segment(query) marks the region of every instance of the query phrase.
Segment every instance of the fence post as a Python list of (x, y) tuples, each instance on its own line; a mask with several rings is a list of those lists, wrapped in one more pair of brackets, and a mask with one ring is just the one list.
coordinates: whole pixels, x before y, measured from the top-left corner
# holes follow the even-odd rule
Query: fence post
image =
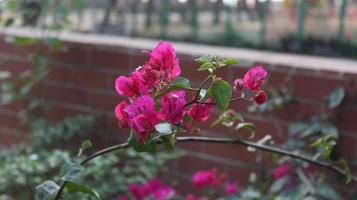
[(234, 32), (233, 29), (232, 19), (233, 17), (233, 5), (226, 5), (227, 15), (225, 30), (225, 35), (226, 39), (228, 39), (232, 38)]
[(269, 12), (269, 10), (270, 0), (264, 0), (266, 1), (262, 3), (261, 12), (261, 22), (260, 39), (260, 44), (263, 45), (266, 43), (267, 27), (267, 19)]
[(347, 4), (347, 0), (342, 0), (340, 1), (339, 14), (339, 20), (338, 33), (337, 38), (340, 45), (342, 45), (344, 44), (345, 36), (344, 38), (345, 26), (345, 17)]
[(191, 0), (191, 7), (192, 11), (191, 16), (191, 24), (192, 34), (191, 32), (192, 36), (192, 40), (196, 40), (198, 36), (198, 28), (197, 13), (198, 9), (197, 11), (197, 4), (196, 0)]
[(162, 38), (166, 38), (167, 36), (167, 26), (169, 22), (168, 9), (169, 11), (169, 1), (167, 0), (161, 0), (161, 4), (160, 21), (160, 37)]
[(298, 24), (297, 31), (297, 36), (296, 34), (297, 40), (298, 50), (301, 51), (302, 49), (302, 45), (304, 37), (304, 31), (305, 13), (306, 5), (305, 0), (299, 0), (297, 1), (298, 5), (298, 21), (297, 26)]

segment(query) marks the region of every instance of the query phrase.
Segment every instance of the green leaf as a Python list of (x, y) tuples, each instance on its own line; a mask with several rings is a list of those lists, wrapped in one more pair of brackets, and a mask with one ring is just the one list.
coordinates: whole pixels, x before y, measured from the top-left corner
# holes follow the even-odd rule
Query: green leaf
[(84, 193), (96, 198), (96, 199), (100, 199), (100, 197), (98, 193), (94, 190), (90, 188), (90, 187), (86, 185), (83, 185), (70, 181), (65, 185), (65, 189), (70, 192), (79, 192)]
[(187, 89), (191, 89), (190, 86), (189, 80), (183, 77), (177, 77), (171, 84), (169, 88), (163, 91), (156, 95), (154, 99), (156, 100), (159, 99), (159, 98), (167, 93), (172, 92), (170, 91), (176, 90), (180, 88)]
[(226, 81), (222, 80), (217, 80), (219, 81), (214, 81), (209, 90), (210, 94), (211, 93), (214, 100), (218, 107), (223, 111), (227, 109), (228, 108), (230, 99), (232, 95), (232, 89), (230, 85)]
[(285, 176), (281, 178), (276, 180), (271, 186), (269, 190), (271, 193), (275, 193), (278, 192), (283, 189), (284, 186), (288, 183), (289, 179), (289, 177), (287, 176)]
[(151, 139), (149, 139), (146, 141), (138, 142), (136, 138), (137, 138), (136, 134), (132, 133), (129, 139), (129, 143), (134, 150), (138, 152), (156, 152), (157, 143)]
[(15, 21), (14, 18), (10, 17), (6, 19), (4, 23), (4, 27), (8, 27), (14, 24)]
[(170, 151), (173, 151), (174, 149), (174, 143), (176, 142), (176, 138), (175, 135), (167, 135), (169, 136), (165, 136), (161, 137), (162, 142), (166, 149)]
[(227, 58), (223, 60), (223, 64), (228, 65), (232, 65), (237, 64), (240, 62), (236, 59), (232, 58)]
[(83, 141), (80, 148), (77, 157), (78, 155), (78, 157), (82, 155), (85, 150), (91, 147), (92, 147), (92, 142), (90, 140), (87, 140)]
[(317, 193), (323, 197), (330, 200), (340, 200), (342, 199), (335, 190), (328, 185), (324, 184), (318, 183), (315, 188)]
[(75, 181), (82, 173), (84, 171), (84, 167), (79, 165), (75, 163), (69, 163), (67, 164), (66, 164), (63, 171), (65, 172), (65, 174), (61, 179), (65, 181)]
[(55, 183), (55, 182), (51, 180), (48, 180), (39, 185), (35, 188), (35, 199), (38, 200), (50, 200), (54, 199), (55, 196), (60, 187), (60, 186)]
[(172, 81), (171, 86), (171, 87), (180, 88), (190, 88), (190, 84), (189, 80), (183, 77), (177, 77), (176, 79)]
[(215, 66), (211, 63), (207, 62), (207, 63), (202, 64), (198, 70), (199, 71), (204, 71), (212, 68)]
[(246, 122), (242, 122), (238, 124), (235, 128), (236, 131), (237, 129), (237, 131), (243, 128), (253, 133), (255, 133), (256, 129), (255, 125), (252, 123)]
[(171, 124), (167, 123), (160, 123), (156, 125), (155, 128), (157, 132), (159, 132), (160, 135), (167, 135), (172, 133), (172, 128)]
[(345, 89), (341, 87), (340, 87), (336, 89), (329, 95), (328, 100), (328, 104), (329, 108), (335, 108), (341, 104), (345, 96)]
[(208, 63), (210, 63), (212, 61), (212, 57), (208, 55), (203, 55), (205, 56), (202, 56), (194, 60), (201, 64)]

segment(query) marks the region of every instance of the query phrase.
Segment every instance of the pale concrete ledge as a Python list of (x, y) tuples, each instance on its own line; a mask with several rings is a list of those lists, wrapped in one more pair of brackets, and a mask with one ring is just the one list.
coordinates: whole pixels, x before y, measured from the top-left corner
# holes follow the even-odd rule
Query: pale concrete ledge
[[(314, 56), (310, 56), (290, 54), (246, 49), (242, 48), (234, 48), (196, 44), (177, 42), (173, 42), (177, 52), (181, 54), (185, 54), (195, 56), (200, 56), (204, 54), (217, 55), (236, 58), (244, 62), (255, 62), (268, 63), (274, 65), (281, 65), (291, 67), (306, 69), (333, 71), (340, 73), (350, 73), (357, 74), (357, 61), (349, 59), (333, 58)], [(123, 47), (142, 50), (151, 50), (156, 44), (158, 40), (135, 38), (95, 34), (86, 34), (78, 33), (62, 32), (58, 34), (59, 38), (63, 41), (78, 43), (117, 47)], [(58, 35), (53, 32), (42, 32), (38, 30), (19, 28), (11, 28), (9, 29), (0, 29), (0, 34), (27, 37), (42, 37), (46, 35)]]

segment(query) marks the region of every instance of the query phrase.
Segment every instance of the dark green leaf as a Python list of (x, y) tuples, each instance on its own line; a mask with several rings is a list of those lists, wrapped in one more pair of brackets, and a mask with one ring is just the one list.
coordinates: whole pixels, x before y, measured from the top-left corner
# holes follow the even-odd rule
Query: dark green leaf
[(335, 108), (341, 104), (345, 96), (345, 89), (341, 87), (339, 87), (330, 94), (328, 100), (328, 104), (329, 108)]
[(74, 163), (68, 163), (64, 168), (64, 172), (65, 174), (61, 179), (65, 181), (75, 181), (81, 174), (84, 170), (84, 167)]
[(84, 193), (96, 198), (96, 199), (100, 199), (100, 197), (98, 193), (94, 190), (89, 187), (90, 186), (85, 185), (81, 185), (77, 183), (70, 181), (65, 185), (65, 189), (70, 192), (79, 192)]
[(156, 125), (155, 128), (157, 132), (159, 132), (160, 135), (167, 135), (172, 133), (172, 128), (171, 124), (167, 123), (160, 123)]
[(83, 141), (80, 148), (77, 156), (81, 156), (85, 150), (91, 147), (92, 147), (92, 142), (90, 140), (87, 140)]
[(226, 81), (222, 80), (217, 80), (219, 81), (214, 81), (209, 90), (210, 94), (211, 93), (214, 100), (217, 105), (221, 110), (225, 110), (228, 108), (230, 99), (232, 95), (232, 89), (231, 87)]
[(174, 143), (176, 142), (176, 138), (175, 135), (167, 135), (169, 136), (165, 136), (161, 137), (162, 142), (166, 149), (170, 151), (174, 150)]
[(207, 70), (214, 67), (212, 63), (207, 63), (209, 62), (202, 64), (198, 70), (198, 71), (202, 71)]
[(190, 84), (189, 80), (183, 77), (177, 77), (176, 79), (172, 81), (171, 86), (171, 87), (182, 88), (190, 88)]
[(38, 200), (50, 200), (54, 199), (55, 196), (60, 187), (55, 182), (51, 180), (48, 180), (39, 185), (35, 188), (35, 199)]
[(157, 143), (151, 139), (149, 139), (146, 141), (141, 141), (139, 142), (138, 143), (136, 134), (133, 133), (130, 138), (129, 141), (129, 143), (134, 150), (138, 152), (154, 152), (156, 151)]
[(7, 27), (8, 27), (14, 24), (15, 21), (14, 18), (10, 17), (11, 18), (7, 18), (4, 23), (4, 26)]
[(232, 65), (237, 64), (240, 62), (236, 59), (232, 58), (227, 58), (225, 59), (224, 59), (223, 63), (226, 65)]

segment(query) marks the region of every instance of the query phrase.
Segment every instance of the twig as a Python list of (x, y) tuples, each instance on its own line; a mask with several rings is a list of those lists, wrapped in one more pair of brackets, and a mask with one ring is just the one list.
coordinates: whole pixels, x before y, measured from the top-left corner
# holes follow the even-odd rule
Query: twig
[[(322, 161), (309, 157), (275, 147), (244, 140), (236, 138), (225, 138), (194, 136), (190, 137), (177, 137), (177, 142), (195, 142), (218, 143), (229, 143), (241, 145), (251, 147), (269, 152), (276, 153), (282, 155), (287, 156), (307, 162), (321, 167), (332, 171), (342, 176), (347, 176), (346, 171), (330, 163)], [(124, 143), (112, 146), (101, 150), (89, 156), (80, 163), (80, 165), (84, 165), (95, 158), (100, 156), (117, 150), (129, 148), (130, 146), (128, 142), (124, 142)], [(58, 200), (60, 199), (66, 183), (65, 181), (61, 184), (60, 188), (55, 197), (54, 200)], [(357, 183), (357, 177), (353, 176), (351, 181)], [(161, 143), (161, 140), (157, 140), (156, 143)]]

